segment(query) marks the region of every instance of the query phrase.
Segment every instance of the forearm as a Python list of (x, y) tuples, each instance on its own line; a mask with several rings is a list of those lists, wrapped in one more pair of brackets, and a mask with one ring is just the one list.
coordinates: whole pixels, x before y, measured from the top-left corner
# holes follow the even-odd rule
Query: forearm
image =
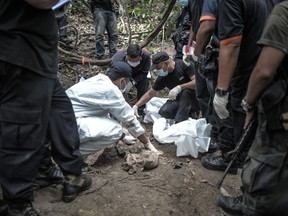
[(146, 144), (150, 141), (149, 140), (147, 136), (146, 136), (144, 132), (143, 134), (137, 137), (137, 138), (141, 143)]
[(59, 2), (59, 0), (25, 0), (25, 2), (36, 8), (43, 9), (49, 9), (53, 6)]
[(239, 51), (240, 47), (240, 43), (231, 43), (229, 44), (222, 45), (220, 46), (219, 59), (219, 70), (217, 86), (223, 88), (224, 90), (228, 90), (238, 59)]
[(188, 44), (186, 45), (191, 46), (193, 38), (194, 33), (192, 29), (192, 25), (190, 28), (189, 38), (188, 39)]
[[(250, 77), (247, 91), (246, 96), (246, 100), (248, 104), (255, 104), (263, 91), (273, 80), (273, 79), (277, 72), (277, 69), (279, 65), (285, 56), (285, 54), (281, 51), (271, 47), (264, 47), (260, 55), (257, 63)], [(273, 56), (273, 58), (270, 57)]]
[(149, 89), (151, 90), (147, 90), (149, 91), (147, 92), (139, 99), (135, 105), (139, 107), (147, 103), (151, 98), (155, 96), (156, 92), (156, 91)]
[(273, 79), (273, 77), (262, 76), (264, 75), (262, 74), (261, 73), (261, 69), (259, 68), (255, 68), (253, 73), (251, 74), (250, 78), (246, 95), (246, 100), (248, 104), (255, 104), (260, 95), (265, 87), (269, 85)]
[(191, 80), (191, 81), (180, 85), (180, 86), (182, 90), (187, 89), (195, 89), (195, 85), (196, 85), (195, 79), (193, 80)]
[(200, 56), (200, 55), (204, 50), (205, 48), (208, 44), (215, 29), (215, 21), (202, 21), (196, 37), (196, 44), (195, 48), (194, 53), (196, 56)]

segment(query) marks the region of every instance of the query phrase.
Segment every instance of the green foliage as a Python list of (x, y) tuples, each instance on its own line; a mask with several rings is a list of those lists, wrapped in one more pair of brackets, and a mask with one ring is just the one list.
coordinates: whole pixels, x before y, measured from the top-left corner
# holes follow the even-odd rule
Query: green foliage
[(169, 0), (163, 0), (159, 1), (151, 0), (137, 0), (139, 1), (134, 1), (132, 5), (128, 5), (127, 7), (127, 11), (131, 19), (131, 23), (138, 23), (142, 25), (137, 25), (137, 29), (134, 29), (134, 32), (145, 31), (152, 31), (157, 25), (161, 19), (166, 8), (165, 5), (169, 4)]
[(93, 13), (90, 10), (90, 4), (91, 0), (73, 0), (75, 1), (71, 1), (70, 5), (69, 3), (69, 9), (68, 7), (67, 13), (71, 14), (72, 15), (78, 13), (83, 13), (81, 12), (86, 11), (88, 13)]

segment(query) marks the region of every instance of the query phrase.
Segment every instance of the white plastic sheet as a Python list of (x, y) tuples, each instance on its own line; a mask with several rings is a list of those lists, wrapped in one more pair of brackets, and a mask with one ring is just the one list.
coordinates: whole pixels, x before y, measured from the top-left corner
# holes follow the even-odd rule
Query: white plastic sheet
[(176, 156), (185, 156), (190, 155), (195, 158), (197, 158), (199, 152), (203, 153), (208, 151), (210, 140), (210, 135), (211, 125), (207, 123), (204, 118), (196, 120), (189, 118), (188, 120), (181, 122), (177, 124), (171, 124), (171, 121), (161, 117), (158, 113), (159, 108), (166, 102), (166, 99), (154, 97), (146, 106), (146, 111), (147, 115), (145, 116), (144, 121), (149, 122), (154, 122), (153, 127), (153, 135), (158, 142), (162, 144), (169, 143), (174, 143), (177, 147)]
[(153, 97), (146, 105), (145, 110), (146, 114), (143, 121), (146, 123), (150, 123), (155, 121), (160, 118), (161, 118), (160, 114), (158, 114), (158, 112), (159, 110), (168, 99), (169, 98), (165, 98)]

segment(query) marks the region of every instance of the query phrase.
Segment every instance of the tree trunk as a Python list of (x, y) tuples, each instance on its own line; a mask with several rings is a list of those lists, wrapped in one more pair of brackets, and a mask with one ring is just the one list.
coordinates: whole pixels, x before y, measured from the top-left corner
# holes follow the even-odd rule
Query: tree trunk
[(157, 35), (161, 30), (163, 25), (164, 25), (168, 18), (176, 2), (176, 0), (171, 0), (159, 24), (148, 36), (145, 40), (145, 41), (140, 44), (140, 45), (142, 48), (148, 45)]

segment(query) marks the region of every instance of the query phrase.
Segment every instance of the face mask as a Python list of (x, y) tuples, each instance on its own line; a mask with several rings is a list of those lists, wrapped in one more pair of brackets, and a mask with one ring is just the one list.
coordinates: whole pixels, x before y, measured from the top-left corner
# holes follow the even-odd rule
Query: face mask
[(121, 81), (119, 89), (120, 90), (122, 94), (123, 93), (126, 91), (127, 85), (125, 79), (124, 80), (125, 83), (123, 88), (122, 83)]
[(131, 67), (135, 67), (139, 65), (140, 63), (140, 61), (134, 62), (132, 62), (128, 60), (127, 62)]
[(164, 69), (158, 69), (160, 70), (156, 70), (156, 72), (155, 72), (157, 76), (159, 76), (164, 77), (168, 75), (168, 72), (163, 70)]
[(183, 7), (187, 6), (188, 4), (188, 0), (179, 0), (179, 4)]

